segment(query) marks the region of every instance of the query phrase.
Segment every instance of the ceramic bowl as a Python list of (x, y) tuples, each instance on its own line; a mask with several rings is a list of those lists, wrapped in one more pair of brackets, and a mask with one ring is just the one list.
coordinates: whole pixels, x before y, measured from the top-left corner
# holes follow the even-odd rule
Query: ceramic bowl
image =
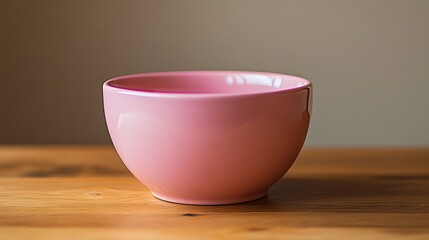
[(311, 83), (303, 78), (274, 73), (223, 71), (189, 71), (181, 72), (146, 73), (124, 76), (106, 81), (103, 86), (103, 92), (105, 116), (110, 135), (117, 152), (130, 172), (150, 189), (155, 197), (167, 201), (186, 204), (211, 205), (237, 203), (253, 200), (264, 196), (269, 188), (286, 173), (297, 157), (305, 140), (309, 124), (311, 108)]

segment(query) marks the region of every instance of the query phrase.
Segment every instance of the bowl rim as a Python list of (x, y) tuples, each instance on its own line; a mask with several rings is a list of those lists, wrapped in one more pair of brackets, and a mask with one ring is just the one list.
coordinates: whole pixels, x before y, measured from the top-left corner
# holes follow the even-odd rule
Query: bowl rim
[[(312, 82), (302, 77), (291, 75), (273, 72), (249, 71), (239, 71), (207, 70), (191, 70), (189, 71), (173, 71), (151, 72), (124, 75), (108, 79), (103, 84), (103, 89), (110, 89), (115, 91), (120, 94), (135, 96), (152, 97), (179, 98), (208, 98), (231, 97), (237, 97), (261, 95), (268, 95), (282, 93), (290, 93), (312, 88)], [(220, 74), (224, 75), (229, 74), (256, 74), (268, 76), (280, 76), (284, 78), (297, 80), (303, 83), (301, 86), (285, 88), (270, 89), (266, 91), (248, 92), (227, 92), (193, 93), (171, 92), (159, 92), (145, 91), (140, 89), (136, 89), (116, 86), (112, 86), (111, 83), (115, 81), (125, 80), (126, 79), (140, 77), (162, 76), (187, 75), (194, 75), (196, 74), (207, 75)]]

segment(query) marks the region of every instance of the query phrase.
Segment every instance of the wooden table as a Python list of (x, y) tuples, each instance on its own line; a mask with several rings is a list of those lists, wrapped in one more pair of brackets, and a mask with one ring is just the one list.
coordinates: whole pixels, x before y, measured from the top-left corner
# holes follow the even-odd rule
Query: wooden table
[(429, 149), (305, 149), (289, 173), (271, 189), (268, 197), (248, 203), (224, 206), (191, 206), (168, 203), (155, 199), (144, 185), (131, 176), (110, 146), (2, 146), (0, 150), (0, 239), (166, 239), (360, 239), (429, 239)]

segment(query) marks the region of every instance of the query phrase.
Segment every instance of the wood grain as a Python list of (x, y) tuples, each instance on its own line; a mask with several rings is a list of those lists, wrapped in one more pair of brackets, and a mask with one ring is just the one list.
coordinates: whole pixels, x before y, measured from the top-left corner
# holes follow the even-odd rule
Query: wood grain
[(2, 146), (0, 150), (0, 239), (131, 239), (139, 238), (176, 239), (386, 239), (429, 239), (429, 149), (306, 149), (288, 174), (271, 189), (267, 197), (248, 203), (223, 206), (192, 206), (169, 203), (154, 199), (146, 187), (133, 178), (122, 164), (111, 146), (32, 146)]

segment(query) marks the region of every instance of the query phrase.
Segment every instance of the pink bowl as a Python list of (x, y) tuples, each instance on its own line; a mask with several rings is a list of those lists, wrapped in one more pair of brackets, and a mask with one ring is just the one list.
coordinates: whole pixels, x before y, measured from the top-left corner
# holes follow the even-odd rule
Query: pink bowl
[(117, 152), (131, 173), (149, 188), (155, 197), (167, 201), (187, 204), (212, 205), (236, 203), (253, 200), (266, 195), (268, 188), (283, 176), (291, 166), (300, 152), (306, 137), (311, 111), (311, 83), (303, 78), (273, 73), (221, 71), (189, 71), (182, 72), (146, 73), (119, 77), (106, 81), (103, 86), (105, 116), (109, 132)]

